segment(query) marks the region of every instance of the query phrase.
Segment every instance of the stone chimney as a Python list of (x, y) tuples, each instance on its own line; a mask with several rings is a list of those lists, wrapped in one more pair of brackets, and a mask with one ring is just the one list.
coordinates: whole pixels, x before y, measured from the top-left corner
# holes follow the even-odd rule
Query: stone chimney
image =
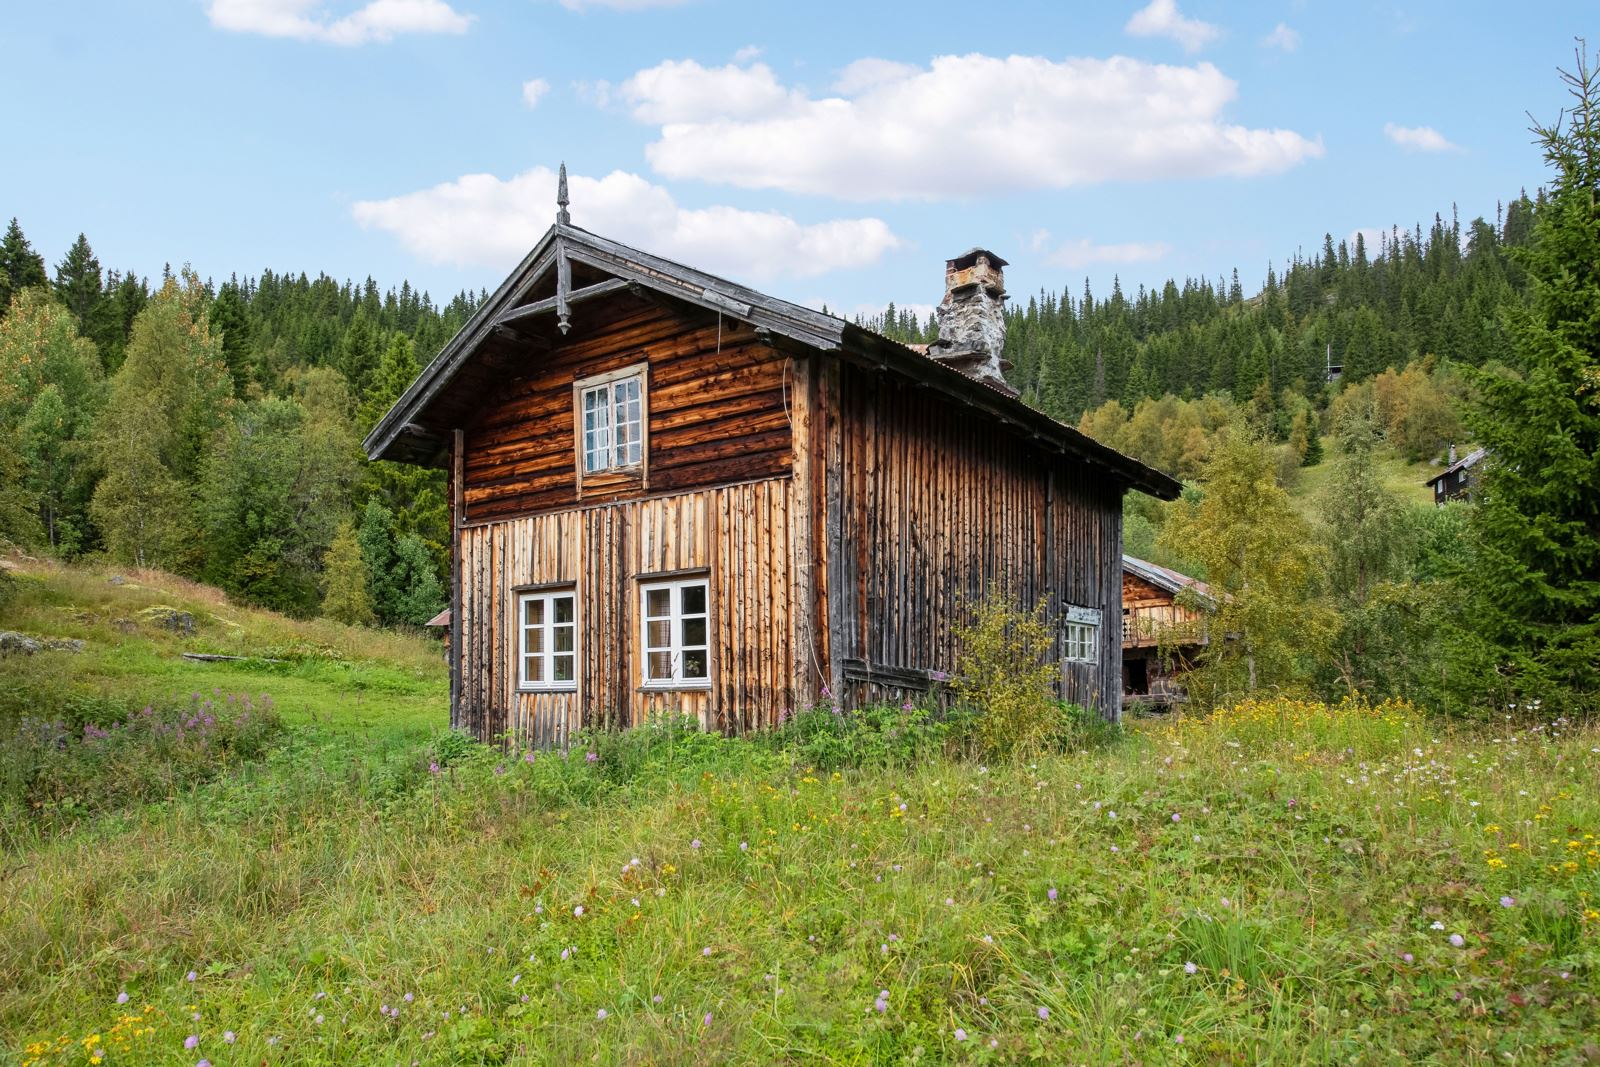
[(975, 379), (1013, 396), (1019, 395), (1003, 378), (1003, 372), (1011, 366), (1002, 357), (1005, 338), (1003, 267), (1008, 263), (989, 250), (974, 248), (946, 263), (944, 297), (936, 312), (939, 326), (939, 338), (928, 346), (928, 355)]

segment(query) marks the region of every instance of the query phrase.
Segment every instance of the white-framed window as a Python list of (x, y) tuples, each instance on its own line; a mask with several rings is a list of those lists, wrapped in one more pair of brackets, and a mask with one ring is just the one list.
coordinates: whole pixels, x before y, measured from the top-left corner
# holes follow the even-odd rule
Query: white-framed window
[(1066, 661), (1094, 664), (1100, 661), (1100, 612), (1094, 609), (1075, 607), (1068, 607), (1065, 612), (1063, 624), (1063, 656)]
[(571, 589), (519, 593), (517, 600), (517, 622), (520, 688), (532, 690), (576, 690), (577, 628), (575, 591)]
[(641, 585), (642, 622), (643, 684), (647, 687), (684, 688), (710, 686), (708, 584), (704, 577), (683, 580), (652, 582)]
[(592, 474), (609, 470), (641, 466), (643, 457), (644, 395), (643, 370), (637, 369), (578, 382), (578, 411), (581, 460), (584, 473)]

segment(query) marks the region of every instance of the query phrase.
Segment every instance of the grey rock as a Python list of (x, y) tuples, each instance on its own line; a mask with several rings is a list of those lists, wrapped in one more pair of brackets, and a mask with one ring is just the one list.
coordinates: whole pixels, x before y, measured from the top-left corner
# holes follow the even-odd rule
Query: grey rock
[(928, 355), (975, 379), (1013, 396), (1017, 393), (1004, 379), (1002, 372), (1011, 365), (1003, 357), (1006, 331), (1004, 315), (1005, 294), (1003, 272), (1006, 261), (988, 250), (975, 248), (946, 263), (946, 291), (937, 311), (939, 337), (928, 346)]
[(43, 647), (39, 641), (18, 632), (10, 631), (0, 631), (0, 656), (11, 655), (31, 655), (40, 652)]
[(122, 575), (112, 575), (108, 580), (109, 585), (110, 584), (119, 586), (125, 584), (126, 580)]
[(139, 613), (140, 617), (176, 633), (193, 634), (195, 627), (193, 614), (164, 605), (156, 605), (145, 609)]

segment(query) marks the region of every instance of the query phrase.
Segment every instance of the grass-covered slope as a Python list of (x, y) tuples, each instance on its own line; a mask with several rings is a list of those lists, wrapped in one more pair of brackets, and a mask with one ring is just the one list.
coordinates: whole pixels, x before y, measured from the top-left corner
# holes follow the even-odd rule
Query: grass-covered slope
[[(433, 666), (406, 641), (386, 668), (380, 638), (326, 631), (327, 641), (372, 642), (353, 675), (419, 679), (416, 692), (389, 694), (288, 671), (301, 703), (272, 753), (161, 803), (125, 809), (27, 840), (0, 858), (0, 1043), (24, 1063), (193, 1064), (940, 1062), (1579, 1063), (1600, 1022), (1596, 975), (1600, 962), (1600, 732), (1560, 724), (1447, 729), (1404, 707), (1334, 709), (1282, 701), (1246, 706), (1207, 722), (1145, 724), (1107, 747), (1002, 767), (933, 757), (904, 767), (830, 768), (815, 747), (651, 730), (532, 760), (407, 731), (443, 713)], [(105, 684), (130, 688), (178, 680), (153, 635)], [(305, 631), (276, 619), (238, 617), (254, 642)], [(60, 575), (46, 579), (56, 609), (80, 594)]]

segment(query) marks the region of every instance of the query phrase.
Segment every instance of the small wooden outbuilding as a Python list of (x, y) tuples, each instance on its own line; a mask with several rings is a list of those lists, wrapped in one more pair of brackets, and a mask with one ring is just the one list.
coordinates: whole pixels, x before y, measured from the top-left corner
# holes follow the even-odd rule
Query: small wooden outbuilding
[(1187, 699), (1177, 676), (1189, 668), (1209, 643), (1207, 608), (1215, 599), (1207, 584), (1172, 569), (1124, 554), (1122, 585), (1122, 662), (1124, 703), (1163, 708)]
[(367, 437), (369, 457), (446, 468), (454, 523), (451, 582), (451, 724), (486, 740), (512, 734), (518, 744), (562, 744), (578, 727), (631, 725), (656, 712), (687, 712), (711, 730), (750, 731), (824, 699), (847, 706), (924, 691), (954, 665), (954, 627), (995, 582), (1030, 606), (1044, 601), (1057, 628), (1062, 696), (1116, 718), (1121, 697), (1121, 497), (1130, 489), (1174, 499), (1179, 483), (1022, 404), (999, 376), (993, 329), (1004, 297), (1001, 259), (980, 248), (949, 262), (940, 344), (927, 356), (835, 317), (781, 300), (575, 227), (567, 217), (564, 182), (557, 222)]

